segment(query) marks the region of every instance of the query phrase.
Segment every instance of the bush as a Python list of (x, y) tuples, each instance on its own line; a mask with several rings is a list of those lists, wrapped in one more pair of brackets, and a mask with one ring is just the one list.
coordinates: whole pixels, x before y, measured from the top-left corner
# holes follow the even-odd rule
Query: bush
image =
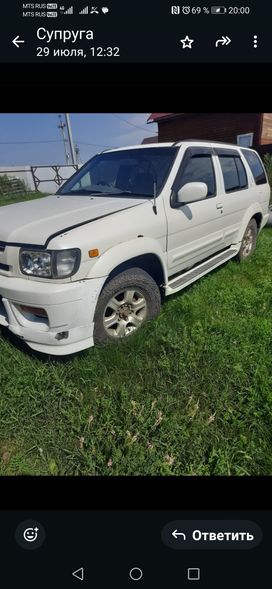
[(20, 194), (25, 194), (27, 191), (25, 183), (19, 178), (15, 177), (9, 177), (5, 174), (6, 175), (0, 176), (0, 195), (5, 196), (10, 196)]
[(264, 163), (268, 177), (269, 182), (271, 190), (270, 198), (270, 202), (271, 202), (272, 192), (272, 154), (267, 153), (267, 154), (264, 155)]

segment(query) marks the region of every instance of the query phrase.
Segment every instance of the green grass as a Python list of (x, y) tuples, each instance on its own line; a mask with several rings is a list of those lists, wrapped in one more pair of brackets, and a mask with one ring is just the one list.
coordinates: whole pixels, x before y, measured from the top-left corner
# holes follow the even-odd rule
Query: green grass
[(23, 195), (22, 194), (14, 195), (8, 195), (6, 196), (0, 195), (0, 206), (2, 206), (24, 201), (31, 200), (43, 197), (47, 195), (45, 193), (37, 192), (30, 192)]
[(264, 229), (260, 236), (255, 256), (240, 265), (232, 261), (175, 296), (167, 299), (157, 320), (149, 323), (133, 337), (115, 346), (91, 349), (66, 359), (53, 359), (35, 356), (17, 345), (4, 332), (0, 338), (1, 367), (0, 372), (0, 474), (71, 475), (272, 475), (272, 469), (272, 280), (272, 229)]

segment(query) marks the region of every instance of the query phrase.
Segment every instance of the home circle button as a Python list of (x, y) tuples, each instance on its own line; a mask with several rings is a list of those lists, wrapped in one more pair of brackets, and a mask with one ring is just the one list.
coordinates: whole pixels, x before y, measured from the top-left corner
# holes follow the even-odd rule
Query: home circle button
[(131, 579), (131, 580), (136, 581), (140, 581), (142, 579), (143, 575), (143, 573), (141, 569), (137, 567), (135, 567), (131, 569), (129, 575)]

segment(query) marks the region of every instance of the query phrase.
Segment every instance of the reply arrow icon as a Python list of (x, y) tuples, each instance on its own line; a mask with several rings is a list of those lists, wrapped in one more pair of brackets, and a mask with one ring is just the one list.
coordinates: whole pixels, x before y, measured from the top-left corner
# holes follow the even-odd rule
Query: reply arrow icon
[(12, 42), (18, 49), (20, 46), (20, 44), (25, 43), (25, 41), (20, 39), (18, 34), (17, 37), (12, 40)]
[(182, 539), (182, 540), (186, 540), (186, 535), (184, 533), (180, 532), (179, 533), (177, 529), (172, 532), (172, 536), (177, 540), (180, 536)]

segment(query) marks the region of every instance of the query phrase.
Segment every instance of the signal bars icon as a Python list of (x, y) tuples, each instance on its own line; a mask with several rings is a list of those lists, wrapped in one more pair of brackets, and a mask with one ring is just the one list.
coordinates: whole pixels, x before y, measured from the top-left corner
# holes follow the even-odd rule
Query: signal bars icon
[(84, 15), (89, 14), (89, 9), (87, 5), (84, 9), (79, 12), (79, 14), (80, 14)]
[(60, 6), (59, 9), (61, 14), (66, 14), (70, 15), (68, 14), (73, 14), (74, 10), (73, 11), (73, 6), (71, 6), (67, 9), (65, 9), (65, 6)]

